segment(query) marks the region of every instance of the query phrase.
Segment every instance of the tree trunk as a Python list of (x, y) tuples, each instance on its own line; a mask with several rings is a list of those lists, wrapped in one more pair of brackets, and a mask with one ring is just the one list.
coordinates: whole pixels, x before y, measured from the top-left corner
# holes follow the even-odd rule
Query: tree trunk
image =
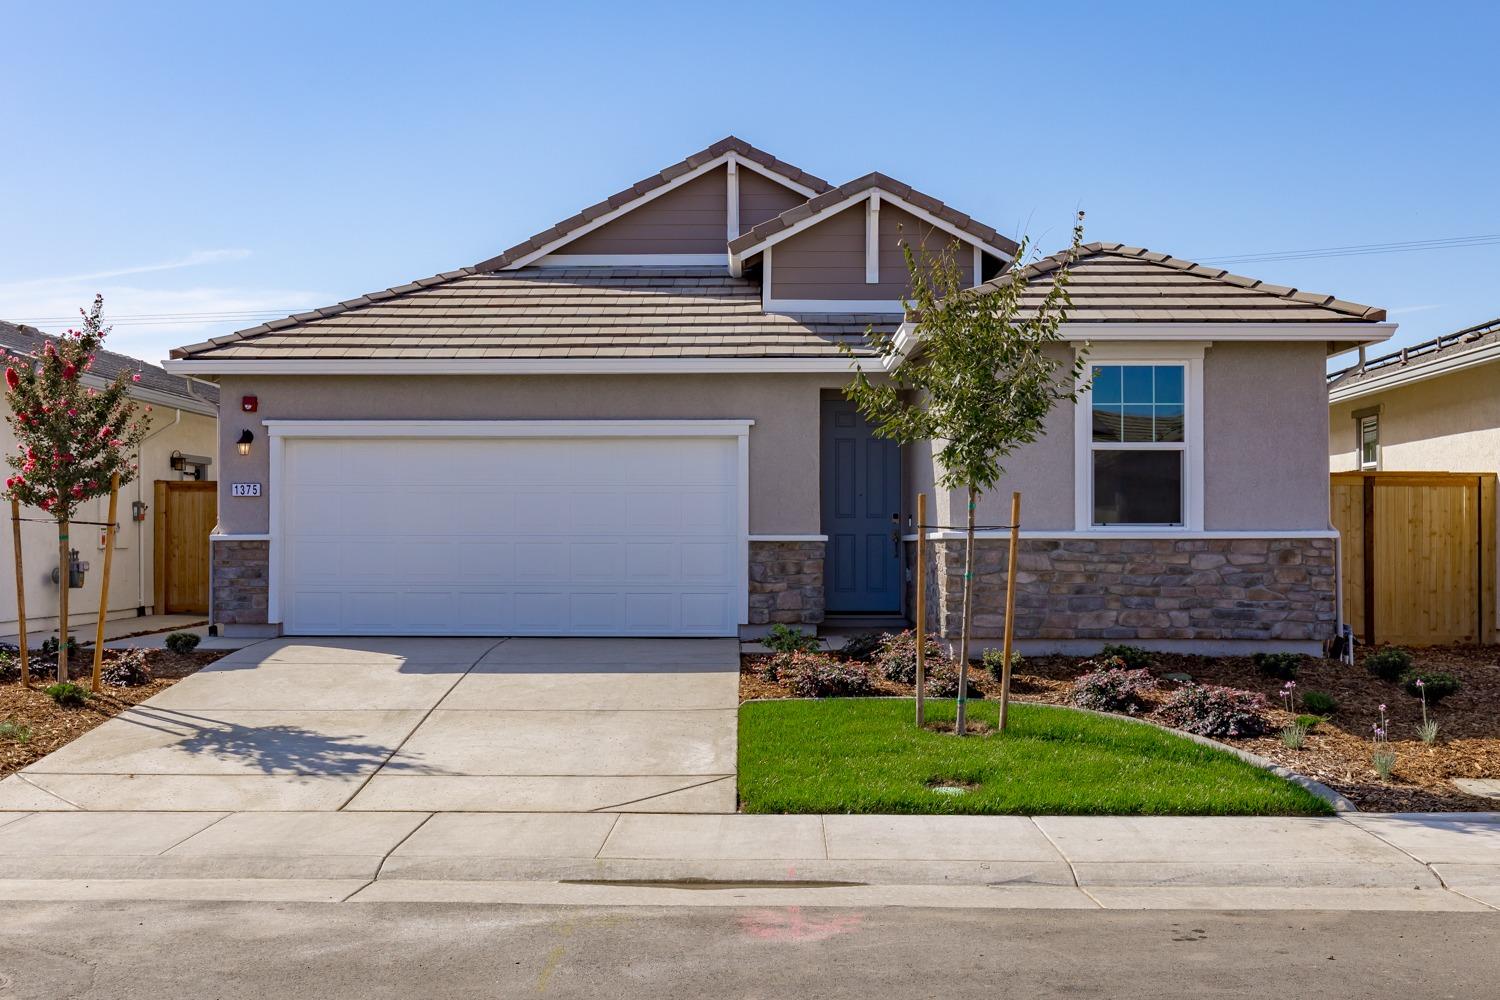
[(967, 686), (971, 625), (973, 613), (975, 523), (978, 494), (973, 487), (969, 487), (967, 493), (968, 502), (967, 509), (963, 604), (959, 658), (957, 664), (958, 684), (955, 734), (961, 736), (966, 735)]
[(67, 519), (58, 520), (59, 542), (59, 581), (58, 618), (57, 682), (62, 683), (68, 681), (68, 608), (70, 584), (69, 539), (69, 523)]

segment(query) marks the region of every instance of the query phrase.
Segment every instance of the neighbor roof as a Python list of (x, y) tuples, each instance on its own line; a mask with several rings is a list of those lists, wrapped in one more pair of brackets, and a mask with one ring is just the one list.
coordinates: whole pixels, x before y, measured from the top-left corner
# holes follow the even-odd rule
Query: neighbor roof
[(1000, 234), (996, 230), (905, 184), (879, 172), (872, 172), (812, 198), (751, 229), (728, 244), (729, 253), (738, 257), (752, 252), (773, 237), (807, 219), (826, 212), (850, 198), (875, 189), (896, 196), (940, 219), (977, 240), (1012, 257), (1020, 246)]
[(1477, 363), (1489, 360), (1500, 360), (1500, 317), (1486, 322), (1472, 326), (1356, 364), (1328, 376), (1330, 390), (1352, 390), (1370, 383), (1403, 380), (1407, 377), (1425, 374), (1424, 369), (1449, 366), (1464, 367), (1470, 362)]
[(874, 322), (886, 333), (895, 327), (895, 317), (852, 314), (784, 315), (763, 313), (760, 284), (727, 275), (722, 267), (555, 267), (494, 271), (466, 269), (261, 326), (173, 351), (173, 358), (228, 360), (270, 359), (667, 358), (788, 358), (839, 357), (844, 343), (868, 353), (866, 331)]
[[(1067, 317), (1068, 324), (1116, 322), (1158, 323), (1165, 322), (1215, 323), (1268, 322), (1289, 323), (1384, 322), (1385, 310), (1341, 300), (1331, 296), (1273, 284), (1142, 248), (1096, 242), (1085, 245), (1070, 270), (1068, 289), (1071, 302)], [(1024, 268), (1028, 278), (1044, 275), (1057, 269), (1068, 259), (1066, 251), (1042, 259)], [(1036, 308), (1048, 291), (1045, 281), (1029, 285), (1022, 302)], [(1009, 273), (997, 277), (979, 287), (992, 287), (1012, 279)]]
[(570, 234), (601, 216), (631, 203), (687, 173), (730, 152), (754, 162), (779, 175), (817, 193), (829, 190), (828, 182), (781, 160), (733, 136), (729, 136), (594, 205), (593, 205), (491, 258), (476, 265), (477, 270), (498, 270), (506, 267)]
[[(109, 382), (121, 373), (140, 374), (139, 387), (166, 396), (201, 405), (218, 406), (218, 387), (199, 382), (192, 385), (188, 379), (172, 374), (157, 366), (128, 356), (101, 349), (96, 354), (91, 373)], [(57, 342), (57, 338), (32, 327), (0, 321), (0, 348), (23, 355), (34, 355), (40, 352), (47, 341)]]

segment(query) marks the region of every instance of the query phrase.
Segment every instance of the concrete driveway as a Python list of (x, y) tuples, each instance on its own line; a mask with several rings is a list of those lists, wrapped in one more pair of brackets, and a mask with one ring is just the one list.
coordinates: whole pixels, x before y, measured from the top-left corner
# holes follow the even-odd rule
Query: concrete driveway
[(738, 652), (735, 640), (374, 638), (276, 639), (237, 651), (0, 783), (0, 809), (312, 811), (553, 811), (734, 812)]

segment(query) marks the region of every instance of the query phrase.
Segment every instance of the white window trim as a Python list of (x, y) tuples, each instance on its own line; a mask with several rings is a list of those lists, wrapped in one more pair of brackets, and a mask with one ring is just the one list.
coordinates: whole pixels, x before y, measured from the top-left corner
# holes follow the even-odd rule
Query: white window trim
[(456, 438), (556, 437), (561, 438), (614, 437), (712, 437), (737, 439), (738, 505), (737, 553), (740, 587), (737, 606), (741, 625), (749, 621), (749, 432), (755, 421), (747, 418), (703, 420), (647, 420), (631, 419), (567, 420), (263, 420), (269, 440), (269, 521), (267, 623), (281, 624), (284, 557), (281, 550), (284, 543), (285, 446), (288, 439), (329, 438)]
[[(1356, 460), (1359, 471), (1378, 471), (1381, 464), (1380, 417), (1378, 413), (1363, 415), (1356, 423)], [(1366, 424), (1373, 424), (1375, 431), (1375, 460), (1367, 464), (1364, 459), (1364, 437)]]
[[(1074, 415), (1075, 459), (1075, 530), (1088, 534), (1130, 533), (1171, 535), (1204, 531), (1203, 360), (1207, 342), (1179, 343), (1093, 344), (1088, 354), (1088, 367), (1078, 385), (1079, 393)], [(1088, 382), (1095, 364), (1183, 365), (1185, 369), (1185, 429), (1183, 447), (1183, 525), (1095, 525), (1093, 521), (1092, 400)], [(1130, 443), (1100, 443), (1110, 450), (1135, 450)]]

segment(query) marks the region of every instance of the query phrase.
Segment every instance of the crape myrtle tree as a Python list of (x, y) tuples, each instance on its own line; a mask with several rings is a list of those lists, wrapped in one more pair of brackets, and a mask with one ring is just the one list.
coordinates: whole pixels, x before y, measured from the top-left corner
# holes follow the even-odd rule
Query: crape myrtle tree
[[(976, 288), (966, 288), (953, 246), (934, 253), (902, 241), (912, 292), (904, 303), (913, 335), (902, 362), (888, 377), (873, 381), (856, 357), (856, 376), (844, 392), (881, 436), (904, 444), (929, 440), (938, 445), (939, 486), (967, 493), (967, 512), (963, 603), (959, 663), (968, 668), (971, 635), (976, 504), (1005, 475), (1004, 460), (1020, 447), (1038, 439), (1049, 411), (1060, 401), (1075, 401), (1086, 368), (1082, 350), (1068, 364), (1050, 355), (1048, 349), (1061, 341), (1060, 328), (1072, 303), (1067, 290), (1069, 271), (1081, 247), (1083, 219), (1081, 211), (1060, 265), (1033, 277), (1020, 265)], [(872, 333), (876, 354), (882, 361), (894, 358), (899, 348), (893, 336)], [(958, 684), (956, 733), (966, 733), (967, 683)], [(1048, 285), (1040, 300), (1024, 301), (1031, 278), (1045, 275)], [(1028, 244), (1023, 242), (1015, 260), (1025, 263)]]
[(137, 454), (147, 428), (127, 390), (141, 376), (123, 371), (102, 387), (85, 384), (84, 375), (90, 372), (109, 330), (102, 322), (103, 298), (96, 295), (92, 307), (82, 312), (83, 328), (46, 341), (38, 355), (10, 355), (5, 372), (5, 397), (11, 412), (6, 418), (18, 443), (17, 452), (7, 457), (15, 473), (7, 478), (5, 497), (42, 510), (55, 521), (58, 531), (59, 621), (57, 681), (68, 680), (68, 628), (69, 524), (81, 504), (110, 492), (112, 475), (118, 474), (120, 485), (130, 482), (138, 472)]

